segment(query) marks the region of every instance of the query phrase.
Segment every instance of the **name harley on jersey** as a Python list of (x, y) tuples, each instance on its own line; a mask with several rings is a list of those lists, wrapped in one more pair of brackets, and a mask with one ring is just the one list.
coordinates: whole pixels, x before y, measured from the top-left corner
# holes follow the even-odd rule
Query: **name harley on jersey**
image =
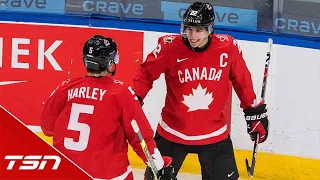
[(98, 100), (102, 101), (103, 97), (105, 94), (107, 90), (105, 90), (98, 88), (82, 87), (78, 87), (80, 88), (69, 89), (68, 92), (68, 101), (74, 98), (84, 98), (89, 99)]

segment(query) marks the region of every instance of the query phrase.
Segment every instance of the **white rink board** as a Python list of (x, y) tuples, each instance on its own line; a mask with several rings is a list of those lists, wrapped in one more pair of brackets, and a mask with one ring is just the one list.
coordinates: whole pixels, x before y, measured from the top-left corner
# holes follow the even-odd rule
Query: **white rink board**
[[(270, 123), (270, 128), (268, 140), (259, 146), (259, 151), (280, 154), (290, 155), (320, 159), (320, 120), (318, 113), (320, 98), (320, 50), (274, 44), (272, 50), (271, 64), (270, 65), (266, 95), (266, 101), (268, 108)], [(267, 43), (250, 41), (238, 40), (248, 67), (252, 74), (255, 91), (260, 98), (264, 66), (266, 57)], [(239, 99), (233, 91), (232, 116), (232, 123), (231, 138), (236, 149), (251, 150), (253, 145), (246, 131), (246, 124), (243, 117), (243, 113), (239, 106)], [(163, 74), (154, 84), (154, 86), (145, 99), (145, 104), (143, 108), (154, 130), (160, 119), (161, 110), (164, 105), (164, 99), (166, 91), (164, 78)], [(144, 58), (156, 47), (158, 37), (167, 33), (151, 32), (145, 31), (144, 40)]]

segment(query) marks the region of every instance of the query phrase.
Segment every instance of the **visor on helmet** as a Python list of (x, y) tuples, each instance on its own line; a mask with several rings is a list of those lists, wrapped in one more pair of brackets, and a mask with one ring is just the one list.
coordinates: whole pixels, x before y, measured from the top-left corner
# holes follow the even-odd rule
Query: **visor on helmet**
[(189, 25), (189, 24), (187, 25), (184, 23), (181, 24), (181, 27), (180, 32), (183, 37), (186, 38), (190, 37), (190, 31), (188, 27), (192, 26), (199, 27), (204, 27), (205, 31), (202, 31), (194, 34), (198, 34), (199, 37), (197, 38), (202, 39), (208, 37), (209, 35), (213, 33), (213, 21), (212, 23), (204, 24), (205, 25), (200, 24), (196, 25)]

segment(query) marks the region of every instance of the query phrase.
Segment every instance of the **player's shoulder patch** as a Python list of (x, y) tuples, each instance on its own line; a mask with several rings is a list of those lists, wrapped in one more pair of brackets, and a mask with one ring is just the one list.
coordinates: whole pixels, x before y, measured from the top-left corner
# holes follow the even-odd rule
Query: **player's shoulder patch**
[(227, 47), (225, 48), (233, 46), (235, 42), (234, 43), (235, 39), (230, 35), (224, 34), (214, 34), (214, 38), (217, 46), (222, 47)]
[(164, 44), (171, 43), (173, 42), (176, 37), (177, 36), (172, 35), (168, 35), (161, 37), (164, 39), (162, 40)]
[(120, 80), (116, 79), (114, 79), (114, 82), (115, 84), (124, 85), (124, 82)]
[(221, 42), (232, 42), (233, 41), (233, 37), (229, 35), (223, 34), (215, 34), (215, 37)]
[(158, 41), (158, 45), (157, 49), (158, 51), (162, 51), (163, 49), (167, 49), (164, 51), (166, 51), (172, 48), (173, 47), (179, 46), (179, 42), (181, 42), (178, 40), (181, 38), (182, 41), (181, 35), (180, 38), (179, 37), (179, 35), (174, 35), (170, 34), (168, 35), (167, 35), (159, 37)]
[(137, 98), (135, 93), (130, 85), (128, 85), (124, 82), (120, 80), (114, 79), (114, 83), (118, 85), (116, 88), (119, 93), (121, 93), (130, 94), (127, 92), (131, 92), (129, 93), (135, 98), (133, 99), (138, 100), (138, 98)]
[(229, 41), (229, 37), (227, 35), (219, 34), (216, 36), (221, 42)]
[(114, 89), (117, 89), (117, 91), (122, 91), (123, 89), (127, 89), (128, 85), (128, 83), (127, 85), (124, 81), (117, 79), (113, 79), (114, 87), (113, 85)]

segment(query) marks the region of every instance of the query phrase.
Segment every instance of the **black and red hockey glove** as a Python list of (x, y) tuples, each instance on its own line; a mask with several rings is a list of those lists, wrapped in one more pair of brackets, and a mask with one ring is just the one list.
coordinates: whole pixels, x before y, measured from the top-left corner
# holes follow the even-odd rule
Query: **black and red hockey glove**
[(266, 104), (259, 104), (258, 106), (250, 108), (244, 109), (243, 111), (245, 114), (245, 119), (247, 123), (247, 131), (250, 135), (252, 141), (255, 141), (256, 137), (257, 139), (257, 134), (258, 132), (259, 136), (258, 142), (261, 143), (265, 141), (267, 139), (268, 135), (269, 124), (266, 106)]
[[(176, 180), (175, 175), (175, 171), (172, 165), (171, 166), (172, 158), (167, 156), (162, 156), (163, 160), (164, 160), (164, 164), (163, 168), (158, 171), (157, 178), (160, 180)], [(145, 176), (144, 180), (154, 180), (154, 176), (152, 171), (150, 167), (148, 165), (145, 172)]]

